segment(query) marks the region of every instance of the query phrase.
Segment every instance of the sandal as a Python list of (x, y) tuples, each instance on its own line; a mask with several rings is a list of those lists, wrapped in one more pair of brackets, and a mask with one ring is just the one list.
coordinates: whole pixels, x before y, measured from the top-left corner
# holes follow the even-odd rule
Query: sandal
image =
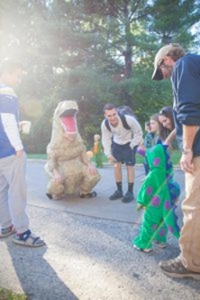
[(0, 234), (0, 238), (8, 237), (10, 235), (15, 233), (16, 231), (13, 225), (10, 226), (6, 228), (2, 228)]
[(80, 194), (80, 198), (92, 198), (97, 196), (97, 194), (94, 190), (93, 192), (90, 192), (86, 194)]
[(27, 230), (27, 231), (20, 235), (18, 235), (16, 234), (13, 238), (13, 242), (17, 244), (29, 247), (39, 247), (44, 245), (46, 243), (39, 237), (38, 237), (35, 235), (29, 230)]

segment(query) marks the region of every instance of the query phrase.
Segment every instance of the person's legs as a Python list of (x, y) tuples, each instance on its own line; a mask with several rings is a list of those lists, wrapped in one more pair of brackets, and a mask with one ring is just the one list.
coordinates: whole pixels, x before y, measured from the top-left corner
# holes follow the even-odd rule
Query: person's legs
[(184, 266), (189, 269), (195, 272), (200, 272), (200, 157), (194, 159), (195, 173), (193, 174), (186, 173), (185, 177), (186, 193), (186, 197), (182, 204), (182, 208), (184, 217), (184, 224), (182, 229), (180, 238), (179, 243), (181, 251), (181, 256)]
[(115, 181), (117, 186), (117, 190), (108, 198), (111, 200), (115, 200), (119, 199), (123, 197), (122, 182), (122, 163), (123, 145), (115, 144), (117, 143), (112, 142), (112, 154), (116, 161), (114, 164), (114, 171)]
[(117, 190), (108, 198), (111, 200), (115, 200), (119, 199), (123, 197), (122, 182), (122, 163), (120, 162), (116, 162), (114, 165), (114, 171), (115, 181), (117, 186)]
[(9, 162), (6, 162), (9, 164), (9, 168), (5, 168), (5, 177), (9, 185), (9, 196), (8, 200), (9, 206), (9, 210), (13, 225), (17, 232), (13, 238), (13, 242), (20, 245), (31, 247), (39, 247), (45, 245), (44, 240), (32, 233), (29, 228), (29, 222), (28, 217), (26, 213), (27, 193), (25, 169), (26, 169), (26, 157), (25, 153), (20, 157), (14, 156), (14, 155), (8, 158)]
[(17, 232), (18, 233), (22, 233), (28, 230), (29, 221), (25, 210), (26, 208), (27, 194), (26, 183), (25, 172), (26, 162), (25, 153), (22, 157), (11, 156), (7, 158), (7, 166), (4, 171), (6, 179), (9, 185), (9, 198), (8, 200), (10, 216), (11, 216), (12, 222)]
[(161, 220), (161, 222), (159, 226), (159, 230), (156, 233), (154, 237), (154, 239), (153, 243), (154, 243), (160, 247), (161, 248), (162, 248), (166, 247), (167, 239), (168, 228), (167, 227), (163, 220)]
[(122, 202), (127, 203), (131, 202), (134, 199), (133, 190), (135, 175), (135, 171), (134, 167), (135, 163), (135, 156), (137, 147), (134, 147), (134, 149), (131, 149), (128, 143), (124, 148), (124, 160), (126, 164), (127, 173), (128, 187), (127, 191), (122, 200)]
[(129, 183), (134, 183), (135, 173), (134, 166), (132, 165), (126, 165), (127, 171), (128, 184)]
[(7, 182), (3, 174), (2, 174), (1, 170), (2, 158), (0, 161), (0, 227), (1, 229), (5, 229), (11, 226), (12, 225), (12, 221), (10, 215), (8, 203), (8, 189), (9, 187)]
[[(162, 202), (159, 209), (154, 207), (150, 204), (149, 205), (144, 212), (143, 219), (142, 217), (142, 222), (139, 235), (134, 238), (133, 243), (133, 245), (137, 248), (135, 249), (145, 250), (143, 249), (150, 250), (152, 247), (152, 241), (158, 236), (158, 232), (160, 232), (162, 224), (162, 204), (163, 206)], [(167, 232), (168, 231), (164, 232), (167, 233)]]
[(115, 180), (116, 184), (118, 182), (122, 182), (122, 164), (121, 162), (117, 162), (115, 163), (114, 164), (114, 170)]
[(132, 165), (126, 165), (127, 171), (128, 187), (127, 191), (123, 198), (122, 197), (122, 202), (127, 203), (131, 202), (134, 198), (133, 192), (134, 180), (134, 166)]
[(159, 264), (162, 271), (167, 275), (172, 277), (185, 278), (192, 278), (200, 280), (200, 221), (200, 196), (200, 157), (198, 157), (193, 159), (195, 170), (194, 174), (186, 173), (185, 177), (186, 193), (186, 197), (182, 204), (184, 223), (182, 228), (179, 242), (181, 253), (179, 257), (168, 261), (164, 261)]

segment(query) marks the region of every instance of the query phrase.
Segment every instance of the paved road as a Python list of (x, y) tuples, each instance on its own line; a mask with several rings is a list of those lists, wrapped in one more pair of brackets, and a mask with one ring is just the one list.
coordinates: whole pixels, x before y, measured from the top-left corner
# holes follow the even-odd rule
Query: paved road
[[(109, 195), (115, 190), (112, 167), (108, 166), (100, 170), (102, 179), (96, 187), (99, 196), (94, 199), (81, 199), (73, 197), (60, 201), (49, 201), (45, 195), (47, 180), (43, 170), (44, 162), (28, 161), (28, 206), (27, 211), (30, 217), (32, 229), (44, 237), (47, 245), (37, 249), (26, 248), (13, 244), (11, 237), (0, 241), (0, 285), (13, 290), (26, 293), (31, 300), (73, 300), (77, 299), (84, 300), (143, 300), (147, 299), (174, 300), (200, 299), (200, 285), (198, 281), (186, 280), (173, 280), (163, 275), (157, 266), (160, 260), (174, 257), (179, 253), (177, 240), (169, 234), (168, 247), (164, 250), (155, 248), (153, 253), (149, 254), (141, 253), (133, 249), (131, 241), (138, 231), (141, 220), (141, 213), (136, 212), (136, 202), (125, 204), (119, 200), (113, 202), (108, 200)], [(144, 175), (142, 167), (136, 167), (136, 178), (135, 193), (137, 193)], [(175, 169), (175, 177), (183, 188), (183, 175), (180, 169)], [(182, 216), (180, 206), (177, 210), (180, 226), (182, 222)], [(179, 202), (179, 207), (184, 194), (183, 189)]]

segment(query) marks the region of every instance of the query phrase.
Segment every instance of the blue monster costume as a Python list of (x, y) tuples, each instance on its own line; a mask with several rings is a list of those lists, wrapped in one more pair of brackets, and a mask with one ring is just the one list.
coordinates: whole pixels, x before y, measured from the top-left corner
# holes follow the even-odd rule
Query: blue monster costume
[(138, 206), (140, 208), (144, 207), (144, 213), (139, 235), (133, 240), (133, 244), (140, 250), (152, 248), (152, 242), (154, 239), (158, 243), (166, 243), (166, 237), (169, 230), (175, 237), (179, 238), (180, 232), (177, 222), (177, 218), (175, 211), (176, 206), (175, 203), (180, 194), (180, 189), (178, 183), (173, 180), (173, 168), (168, 150), (168, 146), (159, 143), (146, 150), (146, 156), (149, 167), (149, 172), (139, 191), (137, 198)]

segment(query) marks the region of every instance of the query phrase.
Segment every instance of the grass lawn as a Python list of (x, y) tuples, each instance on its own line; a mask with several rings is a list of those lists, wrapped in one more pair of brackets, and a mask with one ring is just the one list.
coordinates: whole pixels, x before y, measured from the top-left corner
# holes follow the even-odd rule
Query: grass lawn
[(12, 292), (12, 291), (5, 289), (0, 287), (0, 300), (27, 300), (29, 299), (25, 296), (27, 295)]
[[(181, 152), (178, 150), (174, 150), (171, 154), (172, 163), (175, 165), (179, 165), (180, 158), (181, 156)], [(28, 154), (28, 159), (45, 159), (43, 160), (47, 159), (47, 155), (45, 154)], [(142, 164), (144, 160), (144, 158), (138, 154), (136, 154), (136, 163), (138, 164)], [(107, 163), (107, 159), (105, 155), (103, 157), (103, 162), (106, 163)]]
[(27, 154), (28, 159), (47, 159), (47, 155), (45, 154)]
[[(181, 152), (178, 150), (174, 150), (173, 152), (172, 150), (171, 157), (171, 158), (173, 165), (179, 165), (180, 160), (181, 156)], [(136, 154), (136, 162), (139, 164), (143, 163), (144, 159), (141, 155)]]

